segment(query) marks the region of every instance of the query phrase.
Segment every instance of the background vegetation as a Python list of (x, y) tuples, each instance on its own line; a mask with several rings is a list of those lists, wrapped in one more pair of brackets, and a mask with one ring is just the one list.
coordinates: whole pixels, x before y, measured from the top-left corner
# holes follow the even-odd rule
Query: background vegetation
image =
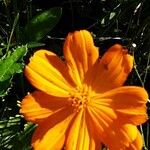
[[(36, 126), (31, 123), (27, 123), (19, 113), (19, 106), (22, 99), (28, 92), (34, 90), (25, 78), (23, 74), (23, 69), (29, 58), (37, 49), (44, 48), (51, 50), (58, 54), (60, 56), (62, 56), (62, 46), (65, 38), (68, 32), (81, 29), (86, 29), (93, 33), (94, 40), (96, 45), (101, 48), (101, 55), (112, 45), (115, 43), (119, 43), (128, 48), (130, 53), (135, 56), (135, 63), (133, 71), (126, 84), (143, 86), (150, 94), (150, 10), (150, 0), (41, 0), (0, 0), (0, 150), (6, 150), (10, 149), (15, 150), (31, 150), (30, 141), (32, 133)], [(143, 149), (147, 150), (150, 149), (149, 129), (150, 129), (149, 121), (139, 128), (144, 136), (145, 142)], [(150, 115), (150, 103), (148, 103), (148, 113)]]

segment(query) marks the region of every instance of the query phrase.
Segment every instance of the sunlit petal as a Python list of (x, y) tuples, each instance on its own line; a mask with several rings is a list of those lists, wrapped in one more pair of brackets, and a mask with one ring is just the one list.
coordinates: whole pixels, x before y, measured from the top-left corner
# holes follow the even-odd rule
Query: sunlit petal
[(88, 111), (86, 111), (86, 121), (88, 129), (88, 130), (90, 137), (89, 150), (100, 150), (102, 145), (100, 138), (101, 140), (100, 135), (98, 132), (94, 132), (98, 130), (95, 128), (97, 126), (93, 126), (93, 122), (94, 123), (90, 116)]
[(117, 44), (108, 49), (108, 50), (104, 55), (88, 72), (87, 76), (85, 77), (87, 78), (85, 81), (88, 85), (92, 87), (92, 89), (96, 92), (101, 93), (123, 85), (123, 84), (127, 78), (133, 67), (133, 57), (127, 53), (127, 50), (124, 50), (122, 46)]
[(105, 118), (101, 119), (99, 118), (101, 117), (100, 115), (102, 114), (90, 112), (89, 116), (91, 119), (93, 123), (93, 127), (99, 135), (100, 139), (100, 142), (101, 140), (103, 144), (111, 150), (123, 150), (131, 144), (136, 138), (138, 130), (137, 129), (135, 126), (128, 124), (124, 124), (122, 125), (115, 121), (110, 124), (111, 123), (106, 124), (106, 120), (107, 121)]
[(39, 124), (33, 135), (32, 140), (32, 145), (35, 150), (59, 150), (64, 147), (63, 146), (65, 141), (65, 134), (68, 127), (73, 117), (72, 113), (71, 113), (72, 111), (66, 108), (61, 110), (60, 111), (55, 113), (49, 117), (44, 120), (44, 121)]
[(75, 85), (67, 72), (68, 72), (67, 66), (53, 53), (46, 50), (40, 50), (36, 52), (35, 53), (32, 58), (31, 56), (30, 62), (25, 68), (25, 74), (28, 79), (32, 85), (33, 85), (37, 88), (49, 94), (56, 96), (65, 97), (68, 95), (68, 91), (70, 91), (72, 87), (73, 86)]
[(67, 137), (66, 148), (68, 150), (96, 150), (100, 149), (100, 141), (98, 141), (98, 137), (95, 136), (97, 135), (93, 130), (93, 128), (86, 115), (86, 113), (81, 111), (81, 112), (78, 113), (75, 119), (72, 124)]
[[(131, 124), (126, 124), (121, 126), (117, 126), (117, 124), (115, 124), (113, 125), (105, 131), (104, 135), (102, 135), (103, 141), (104, 139), (104, 144), (111, 150), (123, 150), (127, 148), (125, 147), (129, 147), (130, 143), (132, 143), (136, 138), (139, 131), (137, 130), (136, 126), (130, 125)], [(141, 150), (139, 149), (138, 149), (136, 150)]]
[(126, 150), (142, 150), (143, 144), (143, 138), (139, 131), (138, 130), (137, 135), (135, 139), (129, 146), (129, 147), (126, 148)]
[(114, 112), (117, 116), (118, 121), (121, 122), (131, 123), (137, 125), (138, 125), (145, 122), (147, 120), (146, 105), (148, 99), (148, 95), (144, 88), (131, 86), (125, 86), (123, 87), (117, 88), (104, 93), (104, 94), (97, 95), (94, 99), (93, 103), (99, 107), (99, 111), (100, 110), (104, 107), (114, 110), (114, 111), (109, 114), (108, 113), (107, 109), (103, 109), (106, 111), (105, 114), (112, 115), (113, 113)]
[(20, 113), (24, 115), (25, 119), (29, 121), (36, 122), (36, 123), (48, 117), (56, 111), (63, 108), (63, 107), (67, 107), (68, 103), (66, 98), (60, 98), (52, 96), (40, 91), (37, 91), (27, 95), (23, 100), (21, 103), (21, 106)]
[(80, 30), (82, 31), (77, 31), (68, 35), (64, 44), (64, 55), (71, 72), (72, 72), (72, 76), (73, 76), (75, 80), (78, 84), (79, 85), (81, 84), (85, 74), (91, 66), (95, 63), (98, 58), (98, 48), (94, 46), (93, 40), (91, 35), (88, 31), (84, 30)]

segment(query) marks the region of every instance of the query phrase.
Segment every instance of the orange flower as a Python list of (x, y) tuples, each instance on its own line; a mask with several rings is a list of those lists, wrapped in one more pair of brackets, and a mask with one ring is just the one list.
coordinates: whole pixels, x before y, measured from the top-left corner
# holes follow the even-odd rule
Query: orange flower
[(39, 124), (33, 135), (32, 144), (35, 150), (60, 150), (65, 146), (65, 150), (99, 150), (102, 143), (107, 146), (111, 150), (123, 150), (127, 149), (132, 150), (140, 150), (142, 146), (142, 139), (136, 126), (141, 124), (147, 120), (146, 107), (145, 105), (148, 98), (147, 92), (143, 88), (134, 86), (122, 86), (124, 83), (133, 66), (133, 57), (127, 53), (127, 51), (122, 46), (117, 44), (111, 47), (100, 60), (99, 57), (98, 48), (94, 46), (93, 40), (89, 32), (85, 30), (81, 30), (69, 34), (65, 40), (63, 52), (64, 52), (65, 61), (62, 60), (52, 52), (45, 50), (36, 51), (33, 57), (31, 57), (30, 62), (25, 68), (25, 74), (31, 84), (37, 88), (38, 90), (28, 95), (22, 100), (20, 112), (23, 114), (26, 120)]

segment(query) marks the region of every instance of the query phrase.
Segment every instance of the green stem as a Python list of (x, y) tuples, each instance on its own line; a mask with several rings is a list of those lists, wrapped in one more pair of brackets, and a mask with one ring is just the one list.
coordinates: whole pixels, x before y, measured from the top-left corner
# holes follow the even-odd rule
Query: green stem
[[(144, 87), (144, 83), (141, 78), (136, 66), (137, 66), (135, 60), (134, 62), (135, 66), (134, 64), (134, 69), (139, 80), (142, 86), (143, 87)], [(141, 124), (140, 126), (140, 129), (143, 140), (143, 142), (144, 150), (148, 150), (146, 146), (144, 135), (143, 129)]]
[(150, 61), (150, 53), (149, 51), (148, 58), (146, 68), (145, 75), (143, 81), (144, 84), (146, 81), (148, 71), (147, 67), (148, 68)]
[(7, 55), (9, 50), (9, 49), (12, 38), (15, 28), (19, 18), (19, 14), (18, 12), (14, 20), (12, 29), (10, 35), (7, 46), (6, 53)]
[(134, 61), (135, 66), (134, 64), (134, 69), (139, 80), (142, 86), (143, 88), (144, 86), (144, 84), (141, 78), (136, 66), (136, 63)]

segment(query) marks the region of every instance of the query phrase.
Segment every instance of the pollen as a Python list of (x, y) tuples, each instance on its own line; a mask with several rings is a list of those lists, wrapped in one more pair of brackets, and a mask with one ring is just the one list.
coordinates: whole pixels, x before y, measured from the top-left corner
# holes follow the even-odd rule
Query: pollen
[(88, 103), (90, 100), (90, 96), (88, 90), (86, 90), (83, 88), (79, 89), (81, 88), (76, 88), (75, 92), (71, 93), (70, 94), (69, 100), (70, 104), (73, 108), (73, 109), (75, 112), (79, 112), (81, 109), (85, 109), (87, 107)]

